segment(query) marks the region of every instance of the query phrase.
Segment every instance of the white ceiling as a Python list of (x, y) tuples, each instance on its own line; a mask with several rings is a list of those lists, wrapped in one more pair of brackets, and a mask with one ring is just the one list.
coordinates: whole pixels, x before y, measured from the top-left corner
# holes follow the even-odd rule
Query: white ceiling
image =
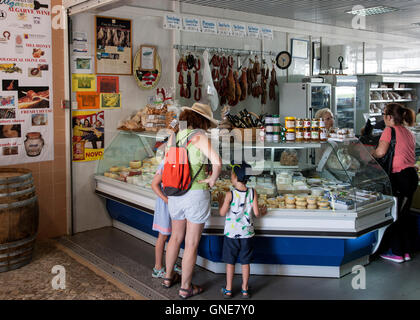
[(352, 28), (352, 20), (356, 17), (345, 12), (356, 6), (362, 6), (366, 8), (377, 6), (387, 6), (400, 9), (394, 12), (378, 15), (366, 17), (366, 30), (371, 31), (417, 38), (420, 39), (420, 27), (413, 26), (412, 24), (420, 21), (420, 0), (385, 0), (381, 1), (367, 0), (296, 0), (292, 1), (288, 0), (180, 0), (180, 2), (199, 5), (239, 11), (277, 17), (340, 27)]

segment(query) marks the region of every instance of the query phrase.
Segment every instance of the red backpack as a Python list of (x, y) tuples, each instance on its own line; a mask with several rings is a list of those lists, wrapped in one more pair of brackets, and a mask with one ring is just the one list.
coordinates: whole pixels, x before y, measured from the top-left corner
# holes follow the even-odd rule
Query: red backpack
[[(163, 191), (167, 196), (180, 196), (185, 194), (190, 189), (193, 182), (200, 172), (202, 168), (202, 165), (194, 177), (191, 177), (191, 172), (190, 163), (188, 157), (188, 151), (187, 147), (191, 142), (191, 138), (198, 132), (194, 132), (186, 138), (184, 143), (180, 145), (180, 141), (176, 141), (176, 143), (171, 145), (165, 155), (162, 179)], [(177, 138), (173, 135), (171, 141), (175, 141)]]

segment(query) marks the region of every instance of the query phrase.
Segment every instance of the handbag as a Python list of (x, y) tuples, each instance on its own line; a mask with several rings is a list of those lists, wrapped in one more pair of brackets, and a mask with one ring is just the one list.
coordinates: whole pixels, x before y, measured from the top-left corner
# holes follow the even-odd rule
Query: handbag
[(395, 129), (391, 126), (391, 138), (390, 145), (388, 149), (386, 154), (381, 158), (378, 158), (377, 161), (381, 166), (388, 176), (390, 176), (392, 172), (392, 165), (395, 151), (396, 139)]

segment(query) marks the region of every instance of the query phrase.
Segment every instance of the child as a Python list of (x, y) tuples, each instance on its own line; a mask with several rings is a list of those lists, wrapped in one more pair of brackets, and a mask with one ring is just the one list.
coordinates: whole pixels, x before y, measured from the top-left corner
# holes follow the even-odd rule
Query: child
[(219, 201), (220, 215), (226, 217), (224, 233), (225, 235), (223, 245), (223, 261), (227, 263), (226, 268), (226, 286), (222, 288), (222, 293), (225, 298), (232, 298), (232, 285), (236, 261), (239, 256), (242, 267), (242, 298), (247, 299), (251, 296), (248, 289), (248, 283), (250, 272), (250, 263), (253, 251), (252, 240), (254, 233), (252, 214), (252, 210), (257, 218), (266, 214), (267, 210), (265, 206), (258, 208), (258, 196), (254, 189), (247, 188), (246, 184), (249, 179), (249, 174), (246, 172), (251, 170), (250, 165), (243, 163), (232, 165), (231, 180), (234, 190), (227, 193), (223, 201), (223, 195), (219, 194)]
[[(155, 265), (152, 273), (152, 277), (157, 278), (164, 278), (165, 273), (165, 269), (163, 267), (163, 255), (164, 251), (165, 243), (168, 237), (171, 233), (171, 221), (168, 209), (168, 200), (167, 196), (163, 192), (161, 186), (163, 170), (163, 161), (159, 166), (152, 182), (151, 186), (156, 195), (158, 196), (156, 200), (154, 216), (152, 230), (159, 232), (159, 233), (155, 248)], [(177, 273), (181, 273), (181, 269), (175, 264), (174, 269)]]

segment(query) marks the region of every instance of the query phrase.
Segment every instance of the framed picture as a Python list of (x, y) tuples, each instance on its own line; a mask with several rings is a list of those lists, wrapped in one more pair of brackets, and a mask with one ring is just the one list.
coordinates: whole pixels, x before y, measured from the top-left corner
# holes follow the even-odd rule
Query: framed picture
[(101, 93), (100, 96), (100, 105), (101, 109), (117, 109), (121, 108), (121, 95), (118, 93)]
[(313, 42), (312, 45), (312, 58), (313, 62), (312, 67), (312, 74), (314, 75), (318, 75), (320, 71), (321, 63), (321, 43), (319, 42)]
[(138, 70), (143, 71), (152, 71), (156, 70), (156, 50), (157, 50), (156, 46), (148, 45), (141, 45), (140, 48), (140, 54), (139, 58), (140, 60), (140, 65), (138, 69)]
[(108, 17), (95, 16), (95, 30), (96, 34), (95, 41), (95, 74), (111, 74), (132, 75), (132, 20)]
[(292, 57), (295, 58), (304, 59), (308, 59), (308, 46), (309, 42), (308, 40), (296, 39), (291, 39), (291, 45)]

